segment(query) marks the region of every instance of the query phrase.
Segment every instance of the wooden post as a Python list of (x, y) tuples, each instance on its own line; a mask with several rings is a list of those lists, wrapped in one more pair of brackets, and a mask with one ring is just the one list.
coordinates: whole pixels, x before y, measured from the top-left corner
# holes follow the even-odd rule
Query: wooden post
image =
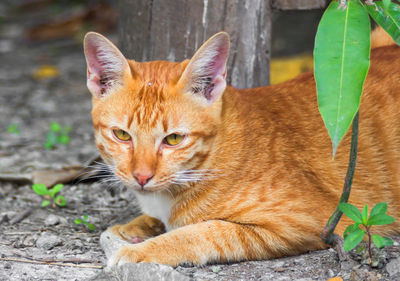
[(180, 61), (191, 57), (204, 41), (219, 31), (223, 30), (229, 33), (231, 37), (231, 50), (228, 65), (227, 82), (237, 88), (246, 88), (260, 86), (269, 84), (269, 70), (271, 31), (271, 0), (253, 0), (249, 1), (237, 0), (120, 0), (119, 12), (120, 20), (119, 36), (122, 50), (127, 57), (138, 61), (161, 60)]
[(129, 57), (138, 61), (159, 60), (179, 61), (191, 57), (204, 41), (217, 32), (223, 30), (230, 34), (232, 46), (228, 63), (228, 73), (227, 77), (228, 83), (239, 88), (245, 88), (261, 86), (269, 84), (269, 65), (271, 49), (271, 26), (272, 10), (293, 10), (316, 9), (324, 8), (329, 1), (325, 0), (119, 0), (120, 25), (119, 32), (122, 51)]

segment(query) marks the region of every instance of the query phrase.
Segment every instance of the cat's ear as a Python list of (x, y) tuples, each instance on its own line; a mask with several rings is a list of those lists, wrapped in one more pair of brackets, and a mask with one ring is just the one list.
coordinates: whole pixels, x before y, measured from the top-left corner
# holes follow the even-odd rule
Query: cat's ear
[(124, 76), (130, 74), (130, 70), (128, 62), (116, 46), (103, 36), (94, 32), (88, 32), (84, 39), (84, 49), (87, 65), (87, 86), (92, 95), (98, 97), (102, 97), (106, 95), (114, 88), (122, 85), (123, 83)]
[(201, 97), (205, 100), (207, 104), (210, 104), (222, 95), (226, 87), (226, 67), (229, 51), (230, 42), (229, 41), (229, 35), (225, 32), (219, 32), (205, 42), (195, 54), (189, 62), (182, 75), (178, 83), (182, 83), (184, 91)]

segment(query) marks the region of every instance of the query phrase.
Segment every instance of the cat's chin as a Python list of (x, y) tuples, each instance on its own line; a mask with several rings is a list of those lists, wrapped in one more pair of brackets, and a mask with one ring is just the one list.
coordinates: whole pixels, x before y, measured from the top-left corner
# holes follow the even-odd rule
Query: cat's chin
[(143, 187), (145, 188), (138, 186), (133, 186), (127, 185), (127, 187), (132, 189), (136, 192), (137, 192), (141, 194), (147, 194), (152, 193), (159, 192), (166, 189), (168, 187)]

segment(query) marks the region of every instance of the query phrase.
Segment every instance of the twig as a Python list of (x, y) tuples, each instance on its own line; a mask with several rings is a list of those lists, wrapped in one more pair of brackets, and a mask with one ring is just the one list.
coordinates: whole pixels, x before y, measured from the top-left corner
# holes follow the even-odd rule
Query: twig
[[(352, 135), (350, 153), (348, 168), (342, 193), (338, 204), (347, 202), (350, 195), (351, 187), (355, 170), (357, 154), (358, 134), (359, 112), (357, 112), (353, 120), (352, 127)], [(335, 210), (329, 219), (324, 228), (321, 234), (321, 237), (324, 243), (328, 244), (335, 247), (336, 245), (340, 244), (341, 237), (333, 233), (343, 213), (339, 210), (338, 205)], [(340, 259), (343, 253), (338, 251)]]
[(18, 223), (27, 217), (32, 213), (35, 208), (31, 207), (27, 209), (18, 215), (17, 215), (11, 219), (9, 223), (12, 225)]
[(59, 261), (49, 262), (40, 260), (20, 259), (21, 258), (6, 257), (4, 258), (0, 257), (0, 261), (8, 261), (19, 262), (30, 263), (47, 265), (51, 265), (62, 266), (72, 267), (89, 268), (103, 269), (103, 266), (95, 265), (84, 265), (80, 264), (66, 263), (63, 261)]
[(25, 259), (39, 261), (49, 263), (55, 262), (58, 263), (97, 263), (99, 263), (92, 260), (75, 258), (61, 259), (48, 258), (38, 259), (28, 256), (20, 254), (20, 253), (14, 251), (13, 254)]

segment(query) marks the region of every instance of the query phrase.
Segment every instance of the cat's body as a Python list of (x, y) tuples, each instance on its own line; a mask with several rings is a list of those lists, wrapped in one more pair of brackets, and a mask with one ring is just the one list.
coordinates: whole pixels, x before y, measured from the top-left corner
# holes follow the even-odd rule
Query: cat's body
[[(107, 45), (105, 39), (92, 34), (86, 41), (86, 53), (89, 65), (89, 88), (93, 94), (93, 117), (97, 144), (105, 160), (126, 185), (136, 189), (139, 202), (145, 214), (128, 224), (111, 228), (107, 235), (122, 237), (129, 241), (143, 242), (124, 247), (112, 255), (108, 264), (145, 261), (176, 265), (183, 262), (200, 263), (263, 259), (301, 253), (310, 250), (326, 248), (320, 237), (323, 226), (337, 205), (340, 196), (348, 163), (350, 140), (349, 133), (342, 142), (334, 160), (328, 135), (318, 111), (313, 74), (308, 73), (288, 82), (273, 86), (241, 90), (224, 86), (225, 64), (228, 47), (224, 35), (217, 35), (208, 41), (191, 60), (180, 63), (160, 62), (139, 63), (132, 61), (122, 65), (119, 75), (95, 88), (90, 83), (101, 79), (90, 77), (92, 73), (113, 63), (112, 59), (96, 66), (90, 59), (92, 53), (114, 54), (117, 59), (123, 60), (119, 52)], [(386, 201), (389, 207), (388, 213), (396, 218), (396, 223), (375, 229), (378, 234), (400, 234), (400, 74), (400, 47), (386, 46), (372, 50), (371, 67), (366, 82), (361, 106), (358, 160), (350, 201), (358, 207)], [(176, 133), (184, 137), (176, 146), (165, 145), (165, 137)], [(128, 132), (130, 139), (123, 141), (113, 139), (112, 132), (116, 128)], [(341, 234), (350, 221), (343, 218), (335, 231)], [(207, 79), (195, 81), (203, 70), (214, 73)], [(211, 60), (210, 68), (202, 67)]]

